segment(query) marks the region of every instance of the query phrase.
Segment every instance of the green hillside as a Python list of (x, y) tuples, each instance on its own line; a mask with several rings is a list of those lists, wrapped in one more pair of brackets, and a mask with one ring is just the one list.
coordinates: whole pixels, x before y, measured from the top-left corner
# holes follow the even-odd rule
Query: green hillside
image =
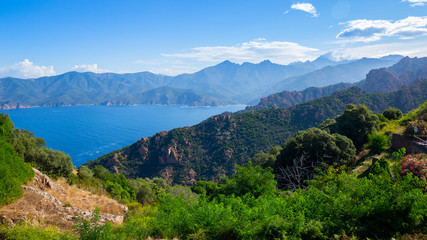
[(230, 176), (234, 171), (235, 164), (244, 164), (259, 151), (265, 151), (274, 146), (281, 145), (297, 131), (316, 126), (325, 120), (341, 114), (347, 104), (365, 104), (368, 108), (377, 113), (381, 112), (390, 106), (398, 108), (406, 112), (416, 107), (427, 99), (427, 80), (417, 82), (413, 85), (392, 93), (374, 93), (368, 94), (356, 87), (337, 92), (330, 96), (318, 99), (288, 108), (268, 109), (238, 114), (225, 114), (214, 116), (192, 127), (179, 128), (166, 132), (161, 132), (149, 138), (143, 138), (137, 142), (124, 148), (105, 155), (86, 164), (90, 167), (101, 165), (114, 172), (120, 172), (131, 178), (140, 177), (166, 176), (179, 183), (190, 179), (203, 180), (218, 180), (224, 175)]

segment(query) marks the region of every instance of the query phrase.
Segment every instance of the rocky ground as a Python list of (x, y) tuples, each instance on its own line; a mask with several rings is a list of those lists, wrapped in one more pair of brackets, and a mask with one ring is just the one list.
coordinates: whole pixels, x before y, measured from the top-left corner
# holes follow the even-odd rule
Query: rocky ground
[(22, 186), (24, 191), (23, 197), (11, 204), (7, 205), (0, 209), (0, 221), (8, 224), (13, 225), (19, 222), (29, 222), (37, 224), (41, 224), (54, 225), (63, 229), (68, 229), (74, 224), (74, 220), (78, 217), (86, 219), (90, 219), (96, 206), (101, 210), (100, 222), (110, 222), (114, 224), (122, 224), (124, 215), (127, 211), (127, 207), (105, 196), (93, 194), (89, 192), (67, 184), (65, 181), (54, 181), (34, 168), (35, 174), (34, 180)]

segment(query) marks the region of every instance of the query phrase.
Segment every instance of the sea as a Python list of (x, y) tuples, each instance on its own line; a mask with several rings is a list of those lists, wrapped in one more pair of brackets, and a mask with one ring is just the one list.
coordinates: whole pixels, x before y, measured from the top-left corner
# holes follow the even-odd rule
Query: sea
[(149, 137), (160, 131), (166, 131), (174, 128), (194, 125), (210, 117), (227, 111), (232, 112), (244, 109), (246, 105), (238, 105), (215, 107), (162, 106), (158, 105), (138, 105), (136, 106), (81, 106), (59, 107), (44, 107), (10, 110), (0, 110), (0, 113), (7, 113), (17, 128), (26, 129), (34, 133), (36, 137), (42, 137), (49, 148), (62, 151), (70, 155), (74, 165), (78, 167), (86, 162), (135, 142), (143, 137)]

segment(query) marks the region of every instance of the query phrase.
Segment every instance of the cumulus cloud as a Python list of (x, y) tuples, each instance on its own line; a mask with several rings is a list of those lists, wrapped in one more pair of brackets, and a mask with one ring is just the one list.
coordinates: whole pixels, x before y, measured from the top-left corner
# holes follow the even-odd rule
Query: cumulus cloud
[(306, 47), (292, 42), (270, 41), (262, 38), (232, 46), (195, 47), (189, 53), (161, 54), (164, 56), (169, 57), (193, 59), (198, 61), (213, 62), (228, 60), (239, 63), (246, 62), (258, 62), (267, 59), (280, 64), (287, 64), (291, 62), (310, 60), (314, 58), (313, 54), (319, 51), (318, 49)]
[(51, 76), (56, 74), (54, 70), (53, 66), (42, 66), (36, 65), (32, 62), (27, 59), (24, 59), (24, 61), (16, 63), (16, 64), (9, 66), (4, 67), (0, 67), (0, 77), (6, 77), (27, 78), (35, 78), (45, 76)]
[(97, 64), (84, 64), (82, 65), (74, 65), (72, 69), (73, 71), (82, 72), (88, 72), (101, 73), (110, 72), (107, 70), (99, 68)]
[(424, 6), (427, 2), (427, 0), (402, 0), (402, 2), (409, 2), (412, 7), (419, 6)]
[(298, 3), (291, 5), (291, 8), (295, 10), (300, 10), (309, 13), (314, 17), (318, 17), (320, 15), (317, 12), (315, 7), (310, 3)]
[(347, 28), (340, 32), (336, 37), (341, 40), (361, 42), (367, 42), (376, 41), (386, 37), (396, 37), (402, 39), (410, 39), (425, 35), (427, 35), (427, 16), (421, 17), (410, 17), (400, 20), (396, 21), (384, 20), (370, 20), (362, 19), (350, 21), (343, 23)]

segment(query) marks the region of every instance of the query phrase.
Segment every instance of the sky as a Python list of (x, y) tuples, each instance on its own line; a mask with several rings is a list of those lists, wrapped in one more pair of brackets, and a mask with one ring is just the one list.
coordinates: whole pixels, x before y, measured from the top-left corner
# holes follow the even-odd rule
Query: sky
[(168, 75), (191, 73), (227, 60), (237, 63), (249, 62), (257, 63), (267, 59), (278, 64), (288, 64), (292, 62), (313, 60), (324, 53), (336, 60), (366, 57), (378, 57), (393, 54), (415, 57), (427, 57), (427, 0), (305, 0), (297, 1), (275, 0), (56, 0), (0, 0), (0, 77), (8, 76), (26, 78), (55, 75), (70, 71), (115, 72), (119, 73), (148, 71)]

